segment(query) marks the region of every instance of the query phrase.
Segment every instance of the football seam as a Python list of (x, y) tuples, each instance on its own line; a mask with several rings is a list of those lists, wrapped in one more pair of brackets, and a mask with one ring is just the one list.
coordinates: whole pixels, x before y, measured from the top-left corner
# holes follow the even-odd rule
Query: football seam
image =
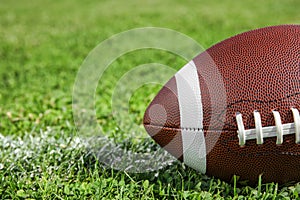
[(282, 98), (270, 100), (269, 101), (265, 101), (257, 99), (249, 100), (251, 99), (244, 99), (233, 102), (227, 105), (227, 108), (231, 108), (232, 106), (236, 104), (243, 103), (247, 102), (247, 103), (251, 102), (249, 103), (255, 103), (253, 102), (263, 104), (267, 103), (271, 103), (279, 101), (282, 101), (289, 98), (294, 97), (298, 95), (300, 95), (300, 92), (295, 92), (297, 93), (290, 94)]
[(210, 129), (206, 130), (202, 128), (183, 127), (179, 128), (173, 127), (164, 126), (152, 124), (144, 124), (144, 126), (150, 126), (154, 127), (167, 129), (170, 130), (180, 130), (195, 131), (207, 131), (222, 132), (236, 132), (233, 130), (226, 130)]
[[(226, 110), (231, 108), (235, 105), (241, 103), (247, 102), (248, 103), (253, 103), (266, 104), (275, 102), (280, 101), (282, 101), (291, 97), (296, 97), (294, 96), (300, 95), (300, 92), (298, 92), (286, 96), (286, 97), (278, 99), (270, 100), (271, 101), (266, 101), (254, 99), (255, 100), (244, 99), (237, 101), (231, 103), (227, 105), (225, 109), (224, 109), (217, 115), (216, 120), (222, 123), (223, 122), (219, 120)], [(224, 123), (224, 125), (231, 127), (235, 127), (230, 123)], [(230, 129), (226, 131), (235, 131)]]

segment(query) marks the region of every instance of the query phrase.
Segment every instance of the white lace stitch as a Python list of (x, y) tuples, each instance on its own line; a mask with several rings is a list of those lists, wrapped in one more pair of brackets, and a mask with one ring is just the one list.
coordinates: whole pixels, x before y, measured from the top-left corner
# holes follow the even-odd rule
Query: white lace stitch
[(277, 135), (277, 139), (276, 144), (282, 144), (283, 142), (283, 127), (280, 115), (281, 114), (277, 111), (272, 111), (273, 113), (274, 118), (275, 122), (276, 129)]
[(283, 142), (283, 137), (284, 135), (295, 134), (295, 139), (296, 143), (300, 143), (300, 117), (298, 109), (294, 108), (290, 108), (293, 114), (294, 122), (292, 123), (282, 124), (280, 113), (277, 111), (272, 111), (274, 118), (275, 122), (275, 126), (263, 127), (262, 127), (260, 114), (258, 111), (254, 111), (255, 129), (253, 129), (245, 130), (242, 118), (242, 114), (240, 113), (236, 113), (236, 119), (238, 127), (238, 131), (239, 144), (240, 146), (244, 146), (246, 142), (246, 140), (256, 139), (257, 140), (257, 144), (263, 144), (263, 138), (273, 137), (277, 136), (277, 140), (276, 143), (278, 144), (282, 144)]
[(294, 119), (294, 123), (296, 135), (296, 143), (300, 143), (300, 118), (299, 111), (297, 109), (293, 108), (290, 110), (292, 110)]
[(263, 133), (261, 119), (260, 113), (258, 111), (254, 111), (253, 115), (254, 113), (255, 127), (257, 141), (257, 144), (263, 144)]
[(238, 132), (239, 144), (240, 146), (244, 146), (246, 142), (246, 137), (245, 137), (246, 135), (244, 126), (242, 118), (242, 114), (240, 113), (236, 113), (236, 118), (238, 126)]

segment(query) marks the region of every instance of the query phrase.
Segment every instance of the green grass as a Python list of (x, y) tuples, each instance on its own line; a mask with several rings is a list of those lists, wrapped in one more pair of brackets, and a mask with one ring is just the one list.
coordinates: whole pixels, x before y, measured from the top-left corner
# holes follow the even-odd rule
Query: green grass
[[(72, 91), (78, 69), (88, 54), (97, 44), (113, 35), (133, 28), (151, 26), (170, 28), (190, 36), (206, 48), (228, 37), (247, 30), (272, 25), (290, 23), (299, 23), (300, 15), (300, 2), (296, 0), (232, 1), (161, 1), (95, 1), (90, 0), (78, 1), (65, 0), (61, 1), (17, 1), (1, 0), (0, 9), (0, 199), (156, 199), (299, 199), (300, 184), (279, 185), (275, 183), (262, 184), (258, 178), (258, 185), (253, 187), (244, 185), (235, 179), (230, 183), (200, 174), (180, 163), (176, 162), (157, 171), (138, 174), (113, 170), (98, 162), (97, 156), (91, 154), (89, 143), (77, 134), (72, 115)], [(121, 76), (134, 67), (145, 63), (158, 62), (172, 67), (177, 71), (186, 61), (170, 53), (157, 50), (139, 50), (127, 54), (117, 59), (104, 75), (106, 82), (102, 82), (96, 90), (96, 106), (98, 122), (103, 126), (104, 133), (110, 138), (120, 144), (124, 149), (140, 152), (159, 148), (147, 139), (132, 139), (140, 133), (132, 133), (120, 128), (113, 118), (110, 101), (115, 85)], [(147, 85), (137, 90), (130, 99), (130, 112), (134, 117), (132, 123), (141, 124), (144, 109), (160, 88), (156, 85)]]

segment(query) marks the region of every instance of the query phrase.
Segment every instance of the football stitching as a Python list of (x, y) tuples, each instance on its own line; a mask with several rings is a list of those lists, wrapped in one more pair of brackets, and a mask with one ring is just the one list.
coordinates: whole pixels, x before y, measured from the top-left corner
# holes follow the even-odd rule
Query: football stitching
[(300, 95), (300, 92), (296, 92), (298, 93), (291, 94), (286, 96), (286, 97), (278, 99), (275, 99), (267, 101), (260, 100), (256, 99), (252, 100), (244, 99), (234, 102), (230, 104), (228, 104), (226, 108), (231, 108), (233, 105), (241, 103), (255, 103), (253, 102), (258, 103), (264, 104), (267, 103), (272, 103), (285, 100), (286, 99), (297, 96), (298, 95)]
[(182, 127), (178, 128), (174, 127), (162, 126), (163, 125), (149, 124), (143, 124), (146, 126), (151, 126), (163, 129), (174, 130), (180, 130), (195, 131), (206, 131), (221, 132), (234, 132), (234, 130), (218, 130), (210, 129), (206, 130), (202, 128)]
[[(220, 123), (224, 123), (223, 122), (219, 120), (224, 113), (228, 108), (232, 108), (233, 106), (233, 105), (246, 102), (247, 103), (259, 103), (264, 104), (271, 103), (279, 101), (283, 101), (291, 97), (294, 97), (300, 95), (300, 92), (299, 92), (292, 94), (280, 99), (270, 100), (271, 101), (254, 100), (248, 100), (246, 99), (237, 101), (230, 104), (226, 106), (226, 108), (224, 109), (217, 115), (216, 120), (220, 122)], [(229, 130), (233, 131), (235, 130), (232, 130), (236, 128), (235, 123), (234, 125), (230, 123), (225, 123), (223, 124), (232, 128), (232, 129), (226, 129)], [(233, 121), (235, 121), (234, 119)]]
[(171, 127), (165, 126), (153, 124), (143, 124), (146, 126), (152, 126), (154, 127), (167, 129), (174, 130), (180, 130), (195, 131), (204, 131), (204, 129), (202, 128), (194, 128), (190, 127), (192, 128), (186, 127), (179, 127), (181, 128)]
[[(283, 155), (300, 156), (300, 153), (296, 153), (283, 151), (277, 152), (279, 151), (273, 152), (275, 151), (269, 152), (258, 152), (250, 154), (247, 152), (244, 153), (239, 151), (235, 151), (234, 149), (230, 147), (229, 142), (235, 142), (239, 149), (243, 149), (243, 151), (246, 151), (253, 146), (252, 144), (248, 145), (250, 144), (240, 147), (238, 143), (238, 139), (237, 135), (232, 135), (228, 136), (227, 134), (226, 138), (221, 139), (220, 141), (222, 145), (226, 147), (227, 152), (233, 154), (237, 156), (247, 157), (256, 156), (278, 155)], [(195, 130), (192, 128), (179, 128), (160, 126), (161, 125), (144, 124), (147, 126), (151, 126), (169, 130), (177, 130), (177, 131), (186, 129), (189, 130)], [(206, 132), (223, 132), (235, 134), (235, 131), (229, 130), (205, 130)], [(266, 146), (267, 145), (272, 145), (272, 142), (267, 142), (270, 140), (266, 140), (266, 142), (262, 145)], [(290, 143), (290, 141), (284, 140), (283, 144), (286, 143)], [(205, 131), (202, 129), (196, 128), (197, 131)], [(300, 144), (292, 143), (294, 145), (298, 145)], [(254, 143), (255, 147), (258, 144)]]

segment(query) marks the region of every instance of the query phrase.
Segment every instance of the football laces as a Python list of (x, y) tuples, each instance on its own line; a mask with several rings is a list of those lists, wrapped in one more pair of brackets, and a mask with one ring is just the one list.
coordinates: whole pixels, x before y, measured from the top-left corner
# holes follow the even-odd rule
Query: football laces
[(279, 145), (283, 143), (283, 136), (286, 135), (295, 134), (295, 141), (296, 143), (300, 143), (300, 119), (299, 110), (295, 108), (291, 108), (293, 115), (294, 122), (290, 123), (282, 124), (280, 113), (277, 111), (272, 111), (275, 122), (275, 126), (271, 126), (263, 127), (262, 125), (260, 112), (256, 111), (253, 112), (255, 124), (255, 128), (253, 129), (245, 129), (243, 121), (242, 114), (238, 112), (237, 114), (236, 112), (236, 118), (238, 129), (237, 131), (238, 135), (239, 143), (240, 147), (245, 145), (247, 140), (257, 139), (256, 140), (257, 145), (263, 144), (265, 138), (273, 137), (277, 137), (276, 145), (277, 144)]

